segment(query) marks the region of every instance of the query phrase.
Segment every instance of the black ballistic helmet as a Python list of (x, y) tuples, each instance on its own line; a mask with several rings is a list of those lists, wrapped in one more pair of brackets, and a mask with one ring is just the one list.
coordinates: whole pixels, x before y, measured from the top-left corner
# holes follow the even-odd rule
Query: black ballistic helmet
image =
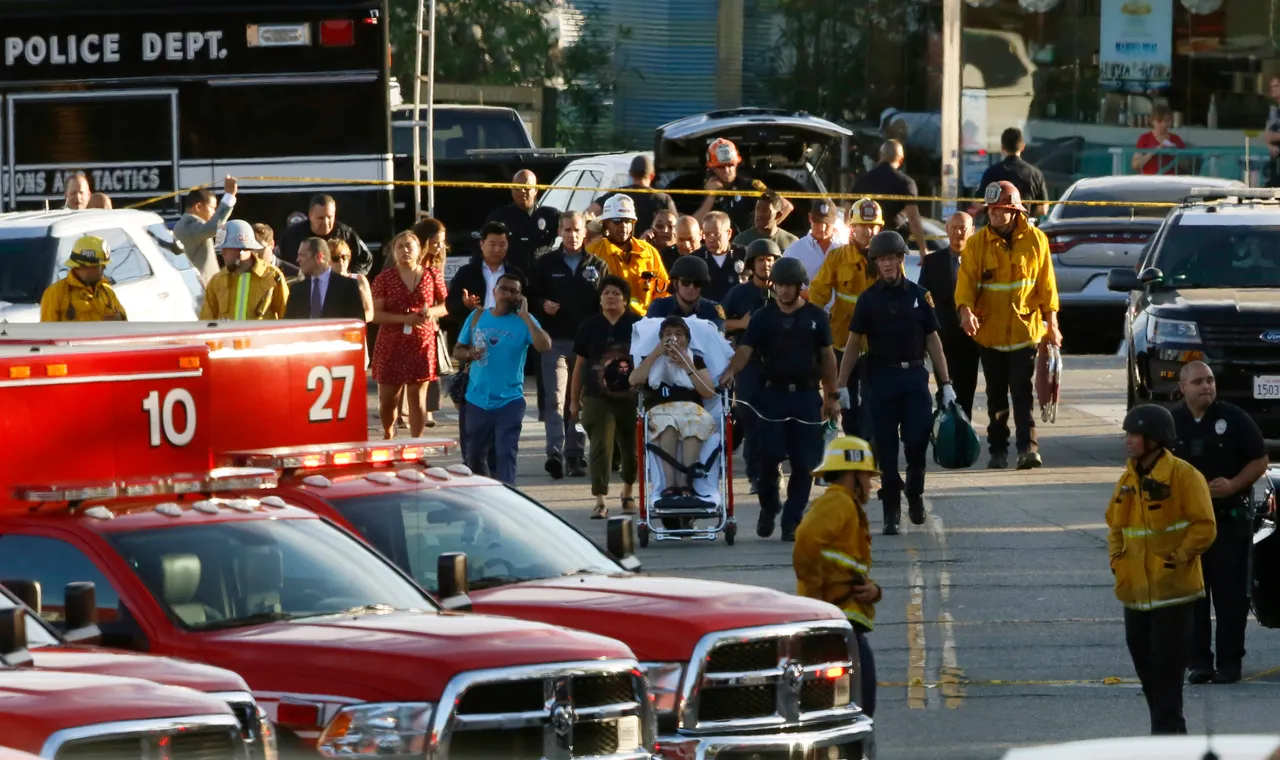
[(781, 258), (782, 252), (778, 245), (772, 240), (767, 238), (754, 241), (746, 247), (745, 265), (749, 270), (752, 266), (755, 259), (762, 257)]
[(873, 259), (880, 256), (903, 255), (908, 253), (907, 243), (897, 231), (883, 231), (874, 236), (870, 242), (868, 249), (868, 257)]
[(678, 258), (672, 265), (669, 276), (672, 281), (681, 280), (686, 280), (694, 282), (704, 287), (710, 283), (710, 272), (705, 260), (695, 255), (685, 255)]
[(795, 258), (782, 258), (773, 265), (770, 279), (774, 285), (805, 285), (808, 281), (807, 272), (802, 262)]
[(1139, 434), (1152, 441), (1164, 447), (1172, 445), (1176, 439), (1175, 423), (1171, 413), (1167, 408), (1156, 404), (1141, 404), (1130, 409), (1123, 422), (1123, 430), (1130, 434)]

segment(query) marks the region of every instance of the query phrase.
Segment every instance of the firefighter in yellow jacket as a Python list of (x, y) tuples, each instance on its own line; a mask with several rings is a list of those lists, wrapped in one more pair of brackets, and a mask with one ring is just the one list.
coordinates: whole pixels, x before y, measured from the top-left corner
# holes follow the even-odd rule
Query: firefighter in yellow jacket
[(263, 248), (249, 223), (241, 220), (229, 220), (226, 226), (225, 237), (219, 247), (224, 266), (208, 283), (200, 316), (201, 320), (261, 320), (282, 318), (288, 298), (288, 286), (280, 270), (255, 256), (254, 252)]
[(855, 630), (859, 647), (862, 700), (862, 707), (868, 716), (874, 717), (876, 680), (874, 658), (865, 636), (874, 628), (875, 604), (882, 599), (882, 590), (869, 576), (871, 565), (871, 532), (863, 507), (872, 495), (872, 479), (878, 472), (870, 446), (864, 439), (842, 435), (827, 446), (823, 463), (813, 471), (829, 485), (812, 504), (796, 530), (793, 561), (799, 595), (826, 601), (841, 608)]
[(1174, 456), (1168, 449), (1177, 440), (1174, 418), (1165, 407), (1145, 403), (1130, 410), (1123, 423), (1129, 460), (1106, 512), (1110, 566), (1115, 578), (1115, 594), (1124, 607), (1124, 622), (1127, 645), (1149, 707), (1152, 734), (1187, 734), (1182, 695), (1184, 677), (1190, 656), (1195, 602), (1205, 595), (1200, 556), (1216, 538), (1216, 526), (1209, 488), (1203, 476), (1189, 463)]
[(632, 311), (642, 317), (646, 316), (652, 300), (665, 296), (669, 286), (669, 277), (658, 251), (649, 243), (633, 236), (637, 216), (634, 201), (627, 195), (620, 193), (606, 200), (601, 217), (605, 234), (603, 238), (587, 246), (586, 251), (606, 262), (610, 273), (627, 281), (631, 289), (632, 297), (629, 305)]
[[(841, 362), (851, 320), (859, 296), (876, 278), (875, 268), (866, 255), (871, 239), (882, 230), (884, 225), (881, 207), (873, 200), (864, 197), (852, 206), (850, 220), (851, 230), (849, 243), (829, 252), (809, 285), (809, 301), (825, 309), (831, 304), (829, 311), (833, 342), (837, 349), (837, 364)], [(867, 374), (863, 365), (860, 371), (851, 376), (847, 386), (851, 405), (842, 416), (842, 429), (848, 435), (870, 436), (870, 422), (864, 420), (863, 409), (859, 402), (859, 380)]]
[(1033, 385), (1037, 348), (1042, 339), (1057, 347), (1063, 341), (1058, 326), (1058, 293), (1046, 235), (1029, 222), (1018, 189), (1008, 181), (990, 183), (984, 194), (989, 223), (967, 242), (957, 275), (955, 300), (961, 328), (979, 344), (981, 361), (987, 389), (989, 469), (1005, 469), (1008, 465), (1010, 398), (1016, 431), (1017, 470), (1042, 466), (1033, 412)]
[(86, 234), (75, 242), (68, 261), (69, 270), (66, 276), (46, 289), (41, 300), (41, 322), (123, 321), (127, 319), (126, 313), (110, 285), (105, 281), (104, 270), (110, 259), (109, 247), (101, 237)]

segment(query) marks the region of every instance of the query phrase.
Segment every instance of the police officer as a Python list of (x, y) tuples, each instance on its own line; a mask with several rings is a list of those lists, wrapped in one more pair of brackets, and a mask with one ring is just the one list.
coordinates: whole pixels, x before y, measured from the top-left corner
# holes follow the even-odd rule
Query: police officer
[(1133, 406), (1123, 421), (1128, 459), (1126, 470), (1119, 480), (1106, 513), (1110, 566), (1115, 578), (1115, 595), (1123, 605), (1126, 642), (1149, 708), (1152, 734), (1187, 734), (1183, 710), (1183, 678), (1190, 654), (1195, 602), (1204, 596), (1200, 556), (1214, 541), (1216, 530), (1210, 493), (1205, 479), (1193, 466), (1169, 452), (1177, 437), (1172, 413), (1155, 403)]
[(710, 281), (704, 292), (708, 299), (718, 302), (723, 301), (729, 290), (744, 282), (746, 248), (731, 243), (731, 229), (729, 217), (725, 213), (713, 211), (706, 216), (702, 223), (704, 246), (693, 254), (706, 262), (710, 276)]
[[(761, 383), (752, 403), (761, 415), (761, 469), (758, 488), (760, 505), (757, 535), (769, 538), (781, 511), (783, 541), (794, 541), (795, 531), (802, 518), (812, 487), (812, 469), (819, 464), (823, 451), (823, 418), (837, 420), (840, 407), (836, 383), (836, 366), (828, 318), (821, 308), (808, 303), (800, 294), (808, 278), (800, 261), (783, 257), (774, 265), (771, 276), (776, 299), (752, 315), (731, 363), (719, 379), (721, 385), (729, 384), (757, 354), (761, 361)], [(780, 464), (789, 459), (791, 469), (785, 506), (781, 506), (779, 494)]]
[(725, 313), (720, 304), (702, 297), (702, 293), (709, 282), (710, 275), (706, 262), (701, 258), (694, 256), (685, 256), (677, 259), (669, 273), (675, 295), (665, 297), (652, 301), (645, 316), (652, 318), (663, 318), (674, 315), (686, 317), (692, 316), (712, 321), (723, 333), (724, 329)]
[(880, 278), (857, 300), (839, 373), (842, 406), (850, 406), (845, 384), (859, 361), (864, 337), (869, 341), (867, 382), (882, 478), (881, 499), (884, 508), (884, 535), (897, 535), (903, 482), (897, 469), (899, 437), (904, 444), (907, 466), (906, 489), (909, 517), (915, 525), (924, 524), (923, 486), (933, 406), (924, 359), (927, 353), (942, 386), (944, 404), (954, 401), (931, 295), (904, 275), (903, 264), (908, 250), (905, 240), (895, 231), (877, 233), (867, 250)]
[[(772, 297), (770, 277), (774, 263), (783, 255), (780, 248), (773, 240), (766, 238), (753, 241), (747, 246), (745, 263), (750, 279), (729, 291), (722, 304), (726, 317), (726, 336), (736, 346), (745, 332), (753, 315), (767, 304)], [(752, 494), (758, 493), (759, 455), (758, 415), (748, 406), (758, 387), (760, 370), (759, 357), (754, 357), (738, 376), (735, 383), (735, 397), (747, 403), (735, 405), (734, 412), (742, 429), (742, 434), (734, 439), (743, 441), (746, 471)]]
[(872, 561), (869, 523), (863, 508), (870, 498), (872, 475), (878, 471), (869, 444), (860, 438), (843, 436), (833, 440), (827, 447), (822, 465), (813, 471), (829, 485), (810, 507), (796, 532), (796, 541), (793, 551), (793, 566), (797, 579), (797, 595), (819, 599), (840, 607), (855, 631), (859, 649), (862, 692), (861, 706), (868, 717), (874, 717), (876, 685), (874, 658), (865, 636), (874, 628), (875, 604), (882, 599), (882, 589), (869, 577)]
[[(1218, 534), (1201, 559), (1207, 596), (1195, 602), (1189, 683), (1233, 683), (1241, 680), (1247, 618), (1250, 609), (1248, 589), (1249, 559), (1252, 543), (1251, 493), (1253, 484), (1264, 475), (1268, 466), (1268, 453), (1264, 437), (1255, 421), (1239, 407), (1217, 399), (1215, 378), (1209, 365), (1197, 360), (1182, 366), (1179, 386), (1185, 402), (1172, 411), (1177, 437), (1171, 451), (1199, 471), (1208, 483)], [(1215, 669), (1210, 610), (1211, 602), (1217, 619), (1217, 665)]]
[(99, 236), (87, 235), (79, 238), (73, 246), (68, 262), (69, 270), (65, 277), (47, 288), (42, 295), (40, 313), (42, 322), (122, 321), (127, 319), (125, 311), (110, 285), (104, 278), (104, 269), (110, 261), (110, 251), (105, 241)]
[(503, 223), (510, 232), (508, 263), (524, 273), (532, 272), (536, 257), (553, 246), (558, 233), (559, 210), (549, 206), (536, 206), (538, 192), (536, 175), (531, 170), (521, 170), (514, 175), (512, 183), (520, 186), (512, 189), (512, 202), (493, 211), (486, 221)]

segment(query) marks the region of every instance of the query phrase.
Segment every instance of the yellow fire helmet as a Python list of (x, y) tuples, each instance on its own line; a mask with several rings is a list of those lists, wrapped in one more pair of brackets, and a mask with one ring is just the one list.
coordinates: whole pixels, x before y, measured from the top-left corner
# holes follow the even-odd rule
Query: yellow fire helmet
[(836, 438), (827, 446), (822, 464), (812, 472), (816, 473), (846, 471), (864, 471), (872, 473), (879, 473), (869, 443), (861, 438), (850, 436), (841, 436)]
[(72, 249), (69, 259), (69, 266), (73, 268), (86, 267), (105, 267), (110, 261), (109, 249), (106, 243), (100, 236), (86, 235), (78, 239)]
[(881, 207), (877, 202), (869, 198), (864, 198), (859, 200), (853, 205), (850, 224), (855, 225), (873, 225), (884, 226), (884, 222)]

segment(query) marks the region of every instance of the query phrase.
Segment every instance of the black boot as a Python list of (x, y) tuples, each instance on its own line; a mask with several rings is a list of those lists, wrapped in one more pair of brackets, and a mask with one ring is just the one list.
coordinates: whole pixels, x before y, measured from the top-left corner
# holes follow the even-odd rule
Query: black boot
[(926, 514), (922, 496), (909, 494), (907, 498), (908, 502), (908, 513), (910, 521), (916, 525), (923, 525), (926, 519)]
[(883, 502), (883, 507), (884, 523), (883, 534), (888, 536), (899, 535), (900, 510), (900, 502), (896, 499), (893, 500)]

